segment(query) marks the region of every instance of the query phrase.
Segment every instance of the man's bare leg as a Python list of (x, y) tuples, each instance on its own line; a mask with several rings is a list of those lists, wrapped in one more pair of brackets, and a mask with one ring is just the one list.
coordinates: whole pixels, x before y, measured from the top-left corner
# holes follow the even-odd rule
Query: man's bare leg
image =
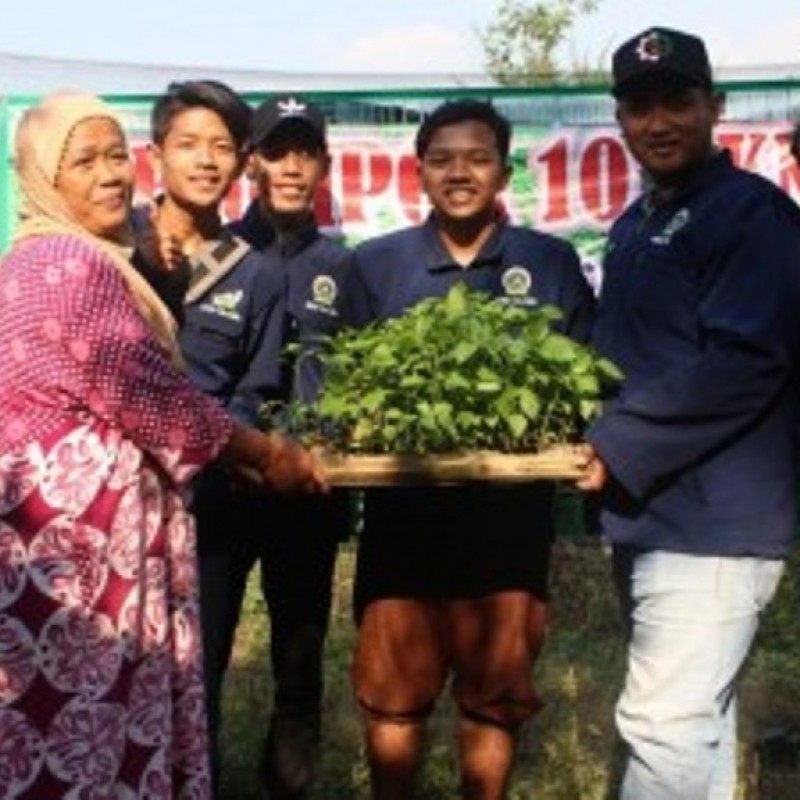
[(458, 742), (461, 765), (463, 800), (503, 800), (506, 796), (510, 776), (514, 765), (516, 750), (516, 741), (513, 732), (497, 726), (479, 723), (461, 716), (458, 725)]
[(400, 722), (368, 718), (366, 725), (367, 756), (370, 769), (373, 800), (411, 800), (414, 795), (414, 785), (422, 754), (425, 732), (425, 721), (411, 722)]

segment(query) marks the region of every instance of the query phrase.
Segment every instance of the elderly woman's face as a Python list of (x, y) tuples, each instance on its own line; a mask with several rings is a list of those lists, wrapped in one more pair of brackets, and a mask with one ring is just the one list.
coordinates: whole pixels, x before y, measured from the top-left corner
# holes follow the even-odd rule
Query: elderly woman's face
[(134, 179), (134, 168), (123, 132), (112, 119), (97, 117), (78, 122), (69, 136), (55, 179), (55, 187), (78, 222), (94, 235), (111, 240), (118, 240), (127, 226)]

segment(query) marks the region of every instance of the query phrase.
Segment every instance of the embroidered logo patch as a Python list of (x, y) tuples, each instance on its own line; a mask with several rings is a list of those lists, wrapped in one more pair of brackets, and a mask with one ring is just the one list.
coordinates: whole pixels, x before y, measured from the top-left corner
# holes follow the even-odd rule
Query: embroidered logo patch
[(673, 44), (670, 38), (662, 32), (652, 31), (642, 36), (636, 47), (636, 54), (641, 62), (656, 63), (670, 55), (673, 50)]
[(330, 275), (320, 274), (315, 277), (311, 286), (311, 297), (306, 302), (306, 308), (312, 311), (323, 314), (329, 317), (339, 317), (339, 312), (335, 305), (335, 302), (339, 292), (338, 287), (334, 279)]
[(501, 278), (502, 285), (507, 295), (511, 297), (521, 297), (530, 294), (532, 283), (532, 279), (529, 271), (520, 266), (512, 266), (504, 271)]
[(281, 117), (305, 116), (307, 109), (307, 105), (299, 101), (294, 97), (290, 97), (285, 100), (279, 101), (277, 104)]
[(331, 307), (334, 303), (338, 294), (338, 288), (335, 282), (330, 276), (324, 275), (319, 275), (314, 278), (312, 285), (312, 297), (314, 303), (324, 306)]
[(244, 295), (243, 289), (220, 292), (211, 295), (208, 302), (202, 306), (205, 310), (225, 318), (236, 321), (241, 321), (241, 316), (238, 307), (242, 300)]

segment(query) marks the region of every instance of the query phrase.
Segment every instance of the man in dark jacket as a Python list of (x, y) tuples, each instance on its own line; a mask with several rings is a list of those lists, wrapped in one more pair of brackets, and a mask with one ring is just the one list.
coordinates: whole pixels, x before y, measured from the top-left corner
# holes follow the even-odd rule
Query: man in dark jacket
[(602, 529), (611, 541), (630, 635), (626, 681), (617, 706), (617, 726), (630, 751), (621, 796), (625, 800), (732, 800), (736, 794), (735, 683), (752, 644), (760, 615), (776, 589), (796, 525), (797, 462), (793, 439), (798, 405), (796, 379), (800, 369), (799, 320), (800, 214), (791, 199), (771, 182), (734, 166), (730, 153), (715, 148), (712, 131), (722, 112), (723, 99), (715, 90), (705, 45), (697, 36), (654, 27), (625, 42), (614, 54), (613, 70), (617, 115), (626, 143), (647, 177), (647, 188), (611, 228), (593, 340), (597, 348), (619, 366), (626, 379), (588, 435), (588, 472), (582, 488), (603, 491)]
[[(351, 531), (349, 494), (336, 490), (329, 495), (316, 497), (253, 497), (234, 506), (216, 505), (216, 527), (200, 540), (201, 588), (204, 599), (203, 615), (208, 687), (217, 704), (224, 673), (228, 663), (247, 578), (255, 564), (259, 565), (260, 585), (270, 618), (270, 657), (274, 686), (272, 710), (262, 762), (262, 772), (270, 800), (292, 800), (306, 797), (313, 779), (319, 747), (323, 685), (323, 650), (328, 624), (338, 543)], [(320, 232), (314, 217), (314, 196), (328, 173), (329, 161), (325, 120), (320, 108), (296, 96), (269, 99), (254, 110), (247, 173), (256, 186), (256, 196), (242, 219), (231, 224), (230, 231), (258, 254), (265, 272), (278, 276), (282, 286), (282, 358), (279, 383), (271, 398), (283, 403), (293, 399), (312, 400), (319, 389), (321, 370), (313, 354), (323, 336), (335, 332), (341, 324), (339, 292), (349, 253), (343, 245)], [(301, 346), (301, 355), (290, 362), (285, 356), (290, 341)]]

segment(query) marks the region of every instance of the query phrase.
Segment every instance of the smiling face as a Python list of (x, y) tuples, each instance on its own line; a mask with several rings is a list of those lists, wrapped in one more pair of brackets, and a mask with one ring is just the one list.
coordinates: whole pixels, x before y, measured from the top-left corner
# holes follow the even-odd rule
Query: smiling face
[(318, 135), (306, 126), (286, 124), (280, 127), (254, 150), (250, 158), (249, 175), (257, 184), (261, 206), (266, 214), (281, 223), (304, 220), (313, 212), (315, 196), (317, 189), (328, 173), (330, 159)]
[(241, 172), (242, 158), (233, 136), (223, 120), (217, 113), (207, 108), (198, 106), (186, 109), (175, 115), (161, 144), (152, 146), (151, 155), (155, 169), (160, 174), (163, 190), (172, 199), (183, 205), (198, 209), (216, 208), (228, 192)]
[(55, 176), (55, 186), (75, 220), (92, 234), (110, 240), (121, 241), (126, 231), (134, 178), (134, 169), (124, 134), (115, 121), (101, 117), (92, 117), (76, 124), (69, 136)]
[(440, 218), (460, 222), (489, 220), (494, 218), (498, 196), (507, 186), (511, 170), (501, 157), (494, 132), (487, 123), (476, 120), (468, 120), (442, 126), (433, 133), (426, 151), (420, 162), (419, 173), (423, 188)]
[(709, 157), (713, 150), (713, 129), (719, 118), (723, 103), (722, 98), (700, 87), (684, 86), (660, 90), (654, 89), (635, 93), (620, 99), (617, 108), (617, 117), (625, 140), (632, 154), (658, 186), (668, 186), (680, 181), (685, 175)]

